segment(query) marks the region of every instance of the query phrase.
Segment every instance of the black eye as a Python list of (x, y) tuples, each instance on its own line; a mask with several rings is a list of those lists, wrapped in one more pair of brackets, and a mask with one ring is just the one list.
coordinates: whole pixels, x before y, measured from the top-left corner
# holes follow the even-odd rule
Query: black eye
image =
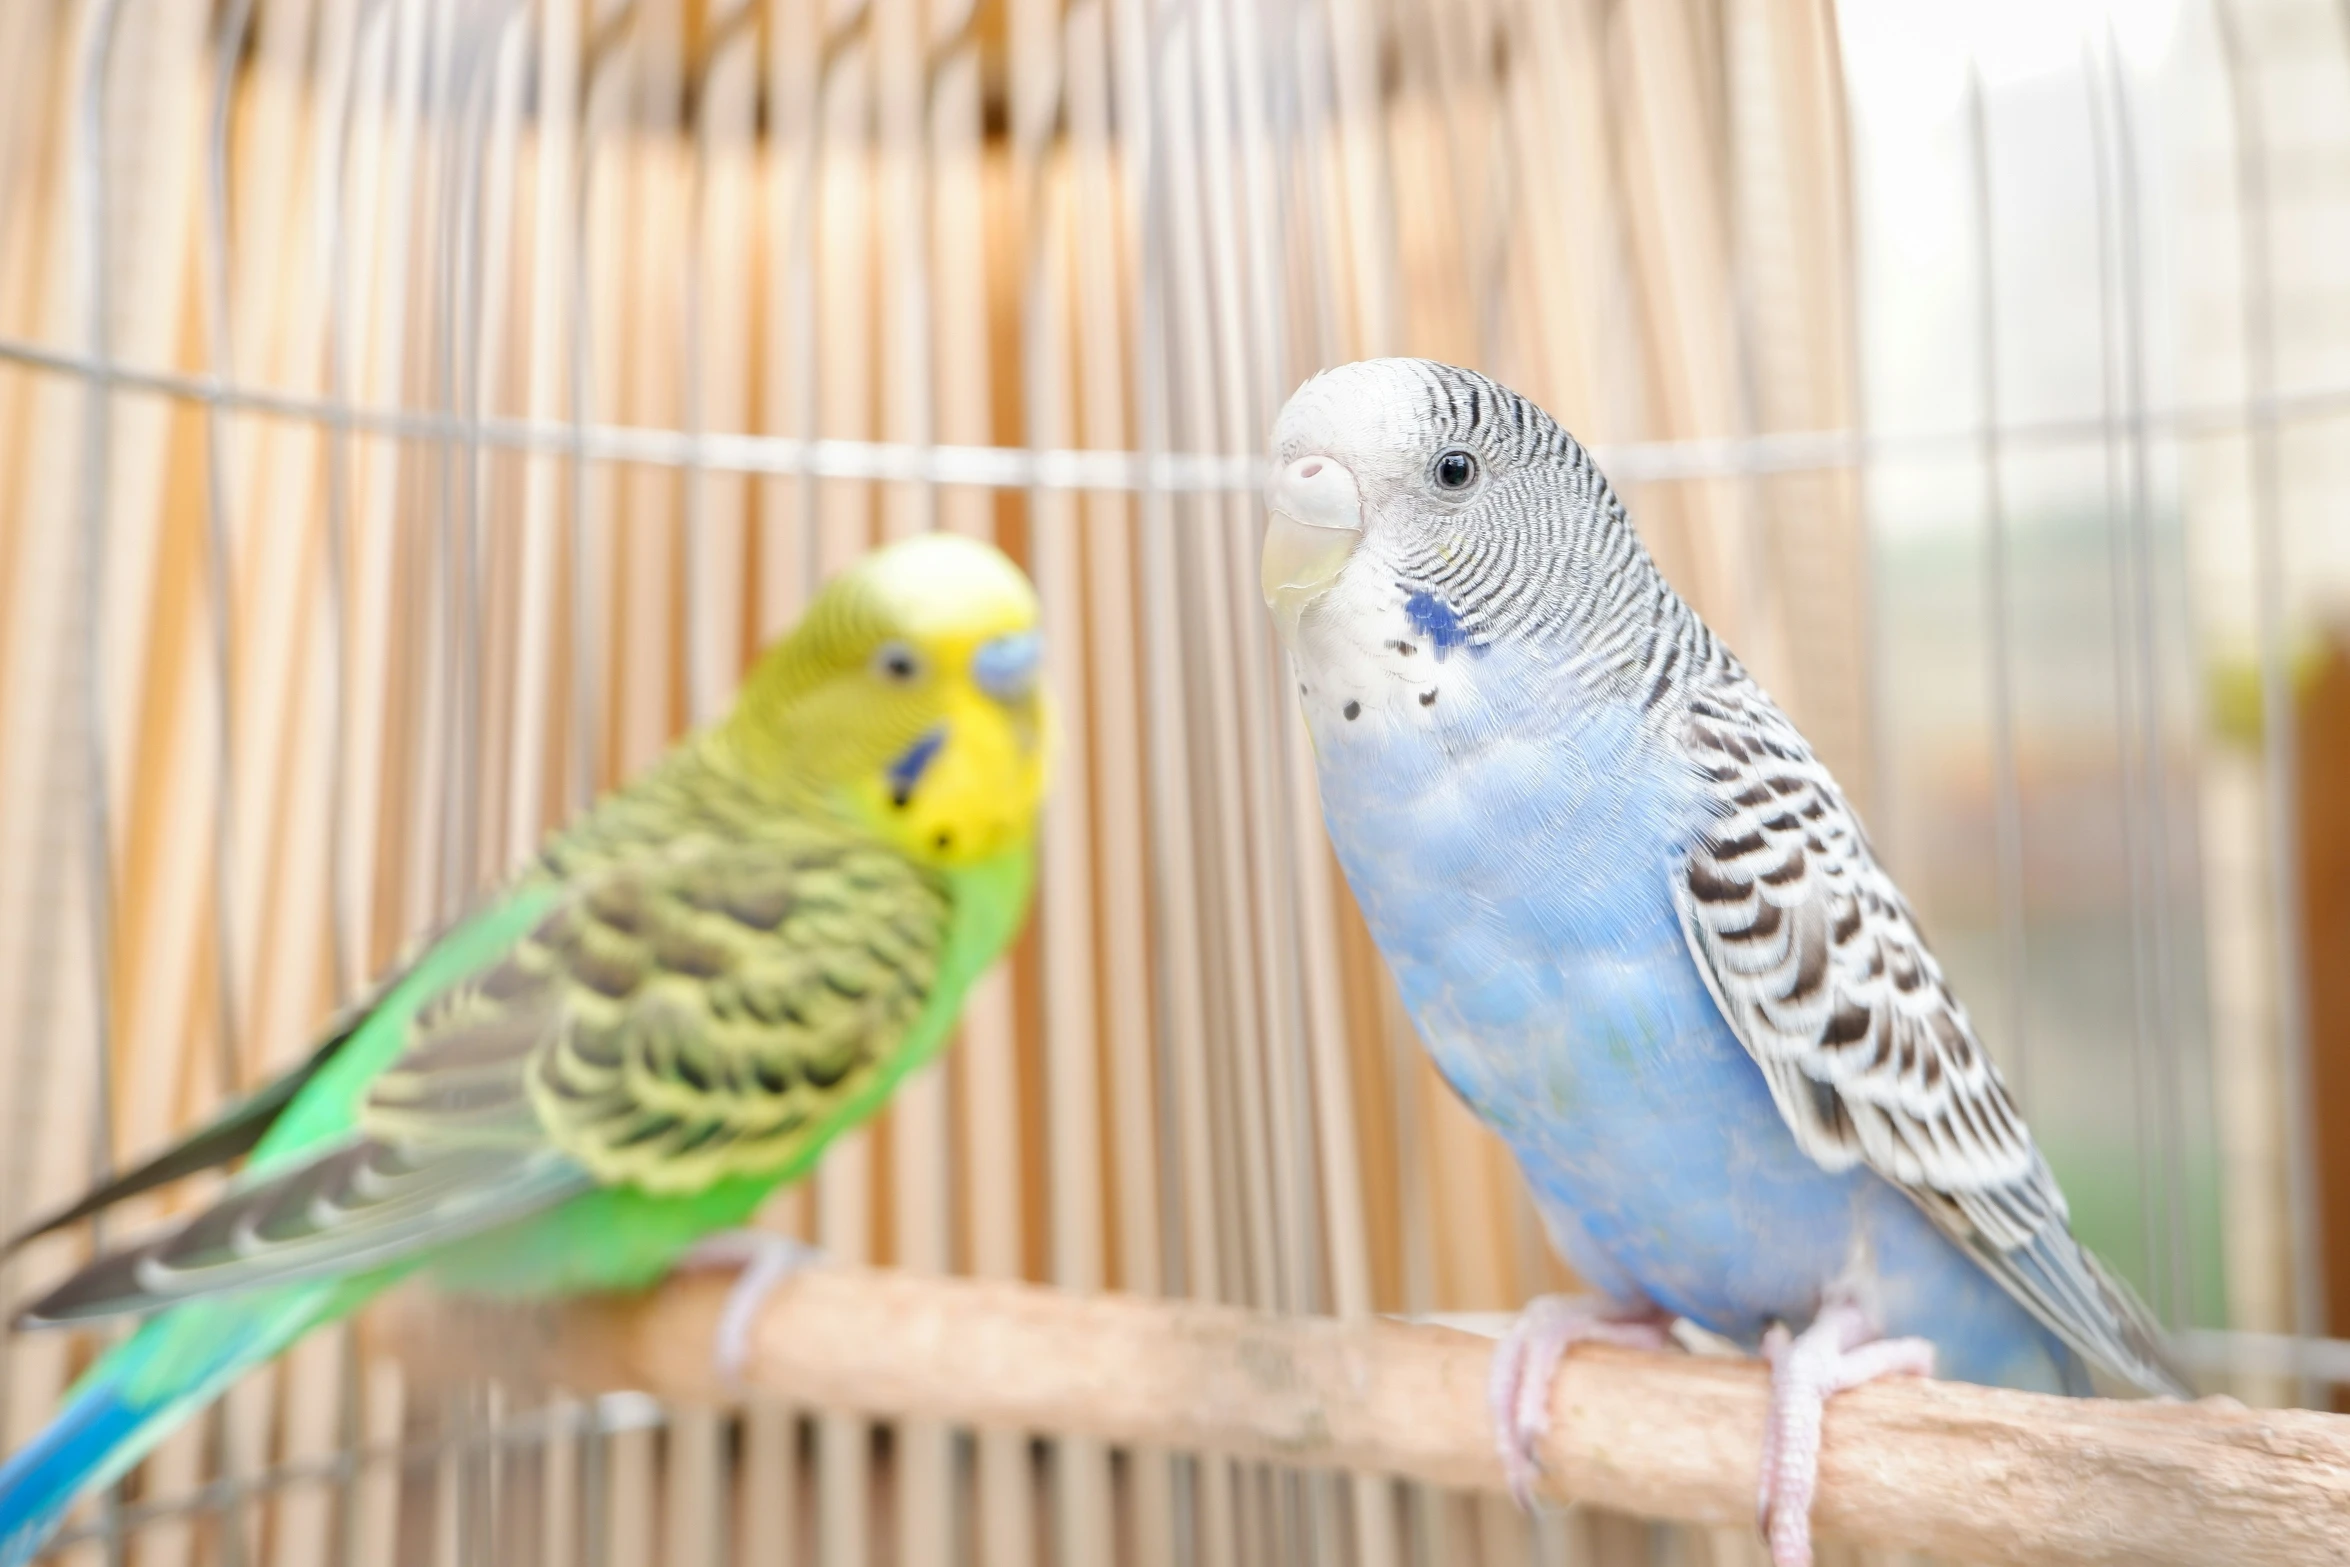
[(891, 642), (879, 649), (874, 658), (873, 668), (879, 676), (894, 683), (903, 684), (911, 682), (919, 675), (921, 668), (919, 659), (915, 652), (903, 643)]
[(1435, 482), (1440, 489), (1456, 492), (1467, 489), (1475, 479), (1477, 468), (1475, 459), (1469, 452), (1453, 448), (1441, 454), (1436, 460), (1433, 471)]

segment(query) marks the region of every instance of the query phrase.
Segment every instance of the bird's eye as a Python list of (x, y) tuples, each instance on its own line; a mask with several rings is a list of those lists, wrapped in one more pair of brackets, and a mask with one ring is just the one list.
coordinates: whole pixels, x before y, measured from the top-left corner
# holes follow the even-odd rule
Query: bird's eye
[(1476, 460), (1469, 452), (1455, 448), (1444, 452), (1435, 461), (1433, 472), (1435, 482), (1440, 489), (1453, 492), (1464, 491), (1474, 482), (1477, 470)]
[(914, 650), (902, 642), (893, 641), (883, 645), (874, 656), (873, 669), (880, 678), (895, 684), (908, 684), (915, 680), (921, 672), (921, 662)]

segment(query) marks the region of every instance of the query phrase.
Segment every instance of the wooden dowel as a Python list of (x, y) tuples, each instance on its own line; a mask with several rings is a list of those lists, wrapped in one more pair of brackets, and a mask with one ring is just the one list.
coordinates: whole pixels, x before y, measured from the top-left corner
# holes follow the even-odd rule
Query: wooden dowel
[[(756, 1331), (746, 1389), (803, 1405), (1372, 1472), (1493, 1490), (1502, 1482), (1484, 1412), (1489, 1341), (1442, 1327), (1277, 1317), (1236, 1308), (1126, 1296), (1080, 1296), (1023, 1284), (819, 1268), (774, 1295)], [(1837, 1396), (1828, 1412), (1816, 1526), (1824, 1536), (1981, 1562), (2302, 1564), (2350, 1559), (2350, 1417), (2205, 1403), (2078, 1401), (1904, 1378)], [(1588, 1347), (1572, 1354), (1553, 1394), (1553, 1428), (1542, 1449), (1549, 1498), (1725, 1526), (1751, 1523), (1767, 1386), (1759, 1364)], [(454, 1304), (413, 1292), (381, 1307), (372, 1326), (422, 1369), (593, 1389), (638, 1388), (691, 1404), (739, 1397), (714, 1376), (710, 1352), (726, 1281), (687, 1277), (645, 1297), (534, 1310)]]

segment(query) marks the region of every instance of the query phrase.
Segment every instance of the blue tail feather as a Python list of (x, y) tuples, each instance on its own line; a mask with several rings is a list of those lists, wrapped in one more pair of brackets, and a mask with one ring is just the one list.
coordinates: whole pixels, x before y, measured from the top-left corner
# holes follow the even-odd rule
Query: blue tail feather
[(19, 1567), (30, 1561), (76, 1499), (88, 1486), (113, 1477), (106, 1472), (121, 1467), (120, 1454), (135, 1453), (140, 1430), (158, 1411), (126, 1399), (113, 1377), (102, 1377), (80, 1391), (39, 1435), (0, 1467), (0, 1567)]
[(0, 1567), (26, 1567), (80, 1495), (120, 1478), (190, 1413), (220, 1393), (244, 1371), (272, 1356), (317, 1322), (363, 1297), (329, 1284), (297, 1286), (236, 1300), (191, 1302), (153, 1318), (94, 1365), (50, 1424), (0, 1467)]

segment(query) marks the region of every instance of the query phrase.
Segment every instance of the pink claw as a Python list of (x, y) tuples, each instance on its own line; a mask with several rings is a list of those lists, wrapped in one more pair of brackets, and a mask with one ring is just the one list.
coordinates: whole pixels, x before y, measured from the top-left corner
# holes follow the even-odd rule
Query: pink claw
[(713, 1346), (714, 1365), (722, 1381), (736, 1384), (748, 1362), (752, 1331), (765, 1298), (797, 1272), (821, 1260), (822, 1252), (801, 1240), (767, 1231), (746, 1228), (717, 1232), (696, 1242), (678, 1263), (680, 1269), (698, 1271), (734, 1271), (738, 1275), (724, 1303)]
[(1495, 1352), (1488, 1381), (1488, 1401), (1498, 1449), (1511, 1493), (1522, 1509), (1533, 1510), (1535, 1485), (1542, 1471), (1536, 1449), (1550, 1427), (1550, 1395), (1558, 1366), (1570, 1348), (1584, 1341), (1657, 1349), (1670, 1347), (1669, 1318), (1652, 1308), (1632, 1311), (1597, 1297), (1539, 1296), (1517, 1316)]
[(1835, 1300), (1823, 1306), (1809, 1328), (1799, 1336), (1776, 1324), (1764, 1336), (1763, 1351), (1773, 1370), (1771, 1404), (1764, 1434), (1757, 1518), (1770, 1547), (1773, 1567), (1813, 1567), (1810, 1512), (1817, 1485), (1824, 1405), (1829, 1396), (1884, 1376), (1903, 1374), (1932, 1376), (1935, 1356), (1933, 1344), (1920, 1338), (1881, 1339), (1869, 1315), (1857, 1304)]

